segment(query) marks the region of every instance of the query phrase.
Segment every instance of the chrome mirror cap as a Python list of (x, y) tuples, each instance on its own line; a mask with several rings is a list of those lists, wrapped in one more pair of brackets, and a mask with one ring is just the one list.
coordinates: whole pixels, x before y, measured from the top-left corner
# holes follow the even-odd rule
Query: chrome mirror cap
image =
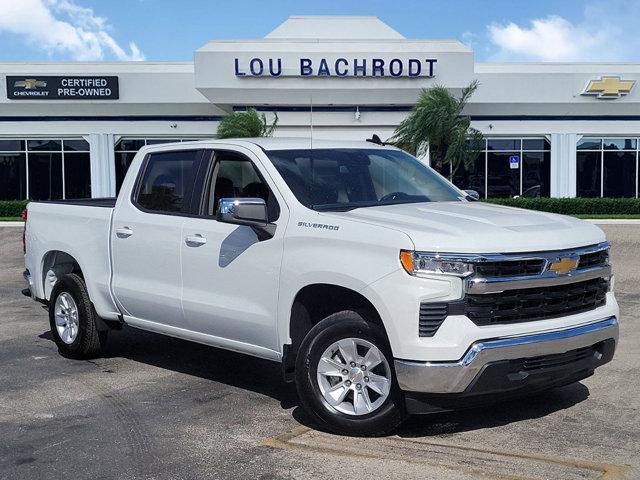
[(221, 198), (218, 204), (216, 214), (216, 218), (219, 222), (252, 227), (258, 236), (259, 240), (265, 240), (274, 236), (276, 225), (268, 222), (268, 214), (266, 204), (263, 198)]
[(480, 196), (478, 192), (474, 190), (463, 190), (466, 195), (468, 200), (474, 201), (478, 201), (480, 200)]

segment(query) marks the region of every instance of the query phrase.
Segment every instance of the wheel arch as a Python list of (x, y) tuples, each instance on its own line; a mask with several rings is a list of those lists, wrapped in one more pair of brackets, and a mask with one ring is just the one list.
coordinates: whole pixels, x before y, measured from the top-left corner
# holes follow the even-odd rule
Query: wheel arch
[(361, 293), (351, 288), (340, 285), (328, 283), (312, 283), (301, 288), (294, 297), (289, 314), (288, 329), (290, 343), (283, 346), (283, 355), (282, 364), (285, 380), (292, 380), (295, 370), (295, 362), (300, 345), (307, 334), (315, 325), (328, 316), (344, 310), (352, 310), (362, 314), (364, 319), (379, 326), (383, 331), (388, 342), (388, 336), (380, 314), (372, 302)]
[(79, 262), (73, 255), (61, 250), (50, 250), (43, 256), (41, 264), (41, 284), (43, 288), (44, 300), (50, 300), (51, 293), (58, 280), (62, 275), (70, 273), (75, 273), (84, 279), (84, 275)]

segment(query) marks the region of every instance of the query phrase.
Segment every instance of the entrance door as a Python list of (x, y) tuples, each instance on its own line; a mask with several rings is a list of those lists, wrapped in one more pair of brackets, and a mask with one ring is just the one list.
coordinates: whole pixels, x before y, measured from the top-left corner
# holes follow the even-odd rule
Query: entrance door
[[(214, 156), (214, 164), (205, 191), (205, 203), (202, 216), (186, 218), (182, 228), (183, 309), (189, 328), (198, 332), (218, 337), (218, 343), (225, 347), (260, 354), (261, 349), (278, 350), (277, 317), (278, 286), (283, 248), (283, 236), (287, 213), (286, 208), (282, 208), (265, 179), (267, 175), (261, 172), (258, 160), (234, 151), (217, 151)], [(239, 198), (263, 198), (266, 202), (270, 220), (278, 225), (274, 238), (260, 241), (252, 228), (218, 222), (215, 217), (217, 206), (221, 198)]]

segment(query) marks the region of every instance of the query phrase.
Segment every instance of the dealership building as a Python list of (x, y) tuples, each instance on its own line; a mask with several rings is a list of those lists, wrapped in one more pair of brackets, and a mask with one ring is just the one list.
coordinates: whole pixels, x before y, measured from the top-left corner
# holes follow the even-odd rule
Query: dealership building
[[(375, 17), (291, 17), (264, 38), (251, 40), (213, 40), (196, 51), (192, 62), (0, 63), (0, 82), (0, 199), (48, 199), (114, 196), (136, 151), (143, 145), (214, 137), (220, 120), (229, 113), (252, 107), (279, 121), (275, 135), (361, 141), (375, 134), (387, 139), (413, 106), (422, 88), (441, 84), (455, 94), (475, 79), (481, 84), (464, 111), (485, 137), (484, 149), (474, 164), (456, 169), (452, 179), (458, 186), (479, 191), (483, 196), (638, 197), (638, 155), (640, 131), (640, 64), (606, 63), (477, 63), (472, 50), (457, 40), (409, 40)], [(432, 165), (445, 175), (452, 176), (449, 165)]]

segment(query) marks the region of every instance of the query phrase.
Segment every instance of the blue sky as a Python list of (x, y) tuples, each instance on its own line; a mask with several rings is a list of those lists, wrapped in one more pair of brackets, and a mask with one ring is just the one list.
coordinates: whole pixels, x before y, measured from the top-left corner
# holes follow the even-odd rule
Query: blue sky
[(640, 0), (538, 0), (532, 1), (506, 0), (397, 0), (393, 1), (371, 0), (235, 0), (231, 1), (177, 0), (0, 0), (0, 61), (119, 60), (190, 60), (195, 49), (214, 38), (261, 38), (290, 15), (376, 15), (408, 38), (456, 38), (469, 44), (474, 49), (477, 61), (640, 61), (640, 38), (636, 24), (640, 14)]

